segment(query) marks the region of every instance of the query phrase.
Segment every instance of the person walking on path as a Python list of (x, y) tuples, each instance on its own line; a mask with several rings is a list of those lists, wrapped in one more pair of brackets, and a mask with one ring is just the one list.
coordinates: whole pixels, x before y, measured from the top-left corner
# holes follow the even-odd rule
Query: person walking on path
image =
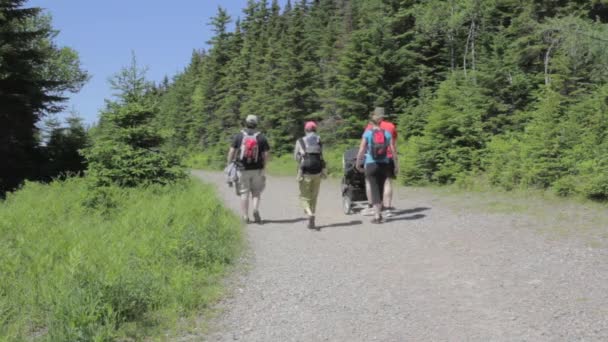
[(259, 210), (261, 194), (265, 188), (266, 183), (265, 168), (267, 162), (269, 158), (270, 146), (265, 136), (257, 130), (258, 120), (257, 116), (249, 114), (246, 118), (245, 127), (242, 131), (234, 136), (227, 158), (227, 164), (236, 163), (238, 170), (237, 174), (236, 191), (240, 195), (242, 218), (245, 223), (249, 223), (249, 200), (250, 194), (252, 201), (254, 222), (261, 224), (262, 221)]
[[(383, 223), (382, 211), (384, 186), (388, 176), (389, 162), (388, 153), (393, 146), (391, 133), (383, 129), (379, 126), (383, 117), (380, 113), (374, 112), (371, 118), (371, 129), (365, 131), (361, 140), (356, 163), (357, 167), (361, 172), (365, 172), (366, 179), (369, 184), (370, 192), (370, 198), (374, 211), (374, 216), (372, 223)], [(364, 157), (364, 170), (361, 166)], [(394, 159), (397, 154), (393, 153)]]
[[(383, 198), (383, 212), (384, 216), (389, 217), (393, 215), (394, 208), (392, 204), (393, 192), (393, 186), (392, 182), (397, 176), (399, 172), (398, 164), (395, 161), (395, 156), (397, 152), (396, 144), (397, 140), (397, 132), (396, 127), (393, 123), (386, 120), (385, 111), (383, 107), (376, 107), (370, 115), (378, 115), (381, 119), (379, 126), (380, 128), (390, 133), (392, 138), (391, 141), (392, 145), (387, 154), (389, 162), (386, 181), (384, 185)], [(370, 205), (369, 209), (363, 212), (364, 215), (373, 215), (373, 208), (371, 202), (371, 191), (368, 180), (366, 183), (366, 191)], [(369, 122), (365, 130), (367, 131), (372, 129), (373, 125)]]
[(308, 216), (308, 228), (315, 229), (315, 217), (317, 201), (321, 180), (325, 173), (325, 162), (322, 153), (322, 145), (320, 137), (316, 134), (317, 124), (313, 121), (305, 122), (305, 136), (297, 140), (294, 149), (294, 157), (298, 164), (298, 173), (297, 178), (299, 185), (300, 199), (305, 212)]

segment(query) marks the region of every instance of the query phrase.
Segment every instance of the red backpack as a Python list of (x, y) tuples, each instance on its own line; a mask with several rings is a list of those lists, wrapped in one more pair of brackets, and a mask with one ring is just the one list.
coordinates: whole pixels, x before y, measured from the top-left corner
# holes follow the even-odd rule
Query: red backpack
[(370, 145), (371, 155), (374, 160), (382, 160), (387, 158), (388, 152), (389, 144), (385, 134), (385, 130), (380, 128), (376, 128), (372, 130), (371, 142)]
[(245, 131), (242, 131), (243, 136), (240, 149), (239, 161), (244, 164), (254, 164), (258, 162), (259, 152), (259, 146), (257, 137), (260, 133), (258, 132), (251, 134)]

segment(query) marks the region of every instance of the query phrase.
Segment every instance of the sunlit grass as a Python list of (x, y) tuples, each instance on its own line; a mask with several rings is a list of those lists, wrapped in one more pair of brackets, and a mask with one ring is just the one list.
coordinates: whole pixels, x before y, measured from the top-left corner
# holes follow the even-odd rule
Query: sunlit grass
[[(226, 266), (234, 262), (241, 246), (241, 226), (237, 218), (220, 204), (211, 187), (191, 180), (171, 186), (142, 189), (107, 189), (102, 192), (88, 190), (84, 179), (71, 179), (46, 185), (27, 183), (23, 189), (9, 196), (0, 206), (0, 340), (25, 340), (34, 339), (56, 341), (102, 341), (125, 337), (141, 339), (141, 335), (156, 334), (181, 317), (186, 317), (207, 307), (220, 293), (219, 280)], [(105, 208), (90, 208), (94, 204)]]

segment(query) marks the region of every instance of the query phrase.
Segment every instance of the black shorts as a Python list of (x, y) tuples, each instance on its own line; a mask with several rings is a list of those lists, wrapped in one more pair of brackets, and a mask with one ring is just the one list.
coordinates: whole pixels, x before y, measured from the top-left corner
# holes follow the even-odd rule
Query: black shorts
[(387, 169), (387, 177), (391, 179), (396, 179), (395, 166), (395, 164), (394, 159), (390, 158), (389, 161)]

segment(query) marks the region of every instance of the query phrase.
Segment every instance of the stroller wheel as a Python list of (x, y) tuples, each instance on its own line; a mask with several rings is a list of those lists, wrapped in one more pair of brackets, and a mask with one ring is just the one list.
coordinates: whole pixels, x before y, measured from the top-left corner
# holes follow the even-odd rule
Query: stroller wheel
[(352, 214), (352, 202), (351, 200), (347, 195), (343, 196), (343, 208), (344, 214), (348, 215)]

